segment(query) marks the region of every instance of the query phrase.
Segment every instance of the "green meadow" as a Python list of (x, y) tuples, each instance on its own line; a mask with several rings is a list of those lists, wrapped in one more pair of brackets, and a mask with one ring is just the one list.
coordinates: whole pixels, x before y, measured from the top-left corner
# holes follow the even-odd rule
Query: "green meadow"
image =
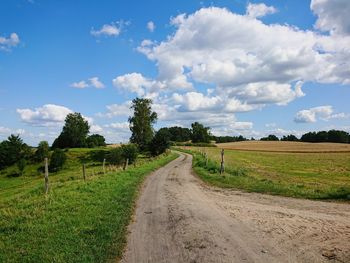
[[(148, 174), (176, 158), (175, 153), (165, 154), (155, 158), (140, 157), (136, 165), (132, 165), (125, 171), (117, 167), (103, 175), (101, 163), (91, 161), (88, 157), (91, 149), (70, 149), (67, 153), (68, 159), (63, 170), (50, 174), (50, 194), (44, 195), (43, 174), (37, 171), (40, 165), (27, 165), (24, 176), (18, 177), (9, 177), (16, 168), (12, 167), (3, 170), (0, 176), (0, 262), (100, 262), (113, 261), (121, 257), (126, 241), (127, 227), (130, 221), (138, 191), (140, 186)], [(86, 163), (87, 169), (87, 178), (84, 182), (82, 175), (82, 162)]]

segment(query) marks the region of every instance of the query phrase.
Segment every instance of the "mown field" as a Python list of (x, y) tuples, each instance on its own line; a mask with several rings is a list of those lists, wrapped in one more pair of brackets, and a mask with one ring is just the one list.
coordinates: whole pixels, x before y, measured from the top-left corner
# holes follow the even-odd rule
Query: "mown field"
[[(16, 168), (9, 168), (0, 175), (0, 262), (100, 262), (115, 261), (121, 254), (126, 242), (126, 231), (133, 212), (133, 207), (138, 190), (146, 175), (177, 157), (174, 153), (150, 159), (145, 157), (138, 160), (136, 167), (132, 165), (127, 171), (111, 171), (103, 175), (101, 163), (90, 161), (87, 154), (92, 149), (72, 149), (67, 152), (68, 159), (64, 169), (56, 173), (50, 174), (51, 190), (46, 197), (43, 188), (43, 177), (37, 170), (39, 165), (30, 165), (26, 168), (24, 177), (7, 177), (6, 174), (11, 174), (10, 170)], [(87, 181), (83, 180), (81, 167), (83, 160), (87, 165)]]
[[(204, 157), (199, 154), (195, 154), (193, 167), (202, 179), (214, 185), (222, 187), (228, 187), (250, 191), (314, 199), (339, 199), (350, 200), (350, 154), (342, 152), (314, 153), (267, 152), (259, 151), (231, 150), (225, 149), (225, 162), (226, 172), (224, 176), (218, 175), (221, 149), (212, 147), (205, 148), (201, 147), (183, 147), (193, 152), (205, 151), (208, 155), (210, 160), (208, 165), (205, 165)], [(275, 150), (279, 142), (273, 142), (273, 147)], [(333, 144), (330, 148), (334, 149), (338, 146)]]
[(220, 148), (235, 150), (257, 151), (276, 152), (292, 152), (299, 153), (308, 152), (312, 153), (319, 152), (317, 153), (340, 152), (350, 152), (350, 144), (334, 143), (312, 143), (300, 142), (278, 141), (241, 141), (243, 142), (224, 143), (216, 144)]

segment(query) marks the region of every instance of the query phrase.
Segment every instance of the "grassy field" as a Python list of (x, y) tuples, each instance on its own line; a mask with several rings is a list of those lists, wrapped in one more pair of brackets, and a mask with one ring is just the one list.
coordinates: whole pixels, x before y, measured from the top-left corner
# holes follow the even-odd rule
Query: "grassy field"
[(253, 151), (276, 152), (293, 152), (297, 153), (310, 152), (316, 153), (315, 152), (321, 153), (334, 152), (350, 152), (350, 144), (328, 143), (311, 143), (299, 142), (277, 141), (243, 141), (241, 142), (225, 143), (217, 144), (216, 143), (217, 147), (226, 149), (237, 150)]
[[(202, 179), (214, 185), (239, 189), (250, 191), (314, 199), (350, 199), (350, 154), (341, 152), (335, 153), (307, 153), (269, 152), (251, 151), (225, 150), (225, 159), (226, 175), (222, 176), (218, 174), (221, 148), (205, 148), (205, 150), (208, 154), (210, 161), (208, 167), (205, 166), (204, 158), (198, 154), (195, 154), (193, 167)], [(204, 148), (186, 147), (186, 149), (197, 152), (204, 149)]]
[(36, 165), (29, 166), (24, 177), (10, 178), (0, 174), (0, 262), (103, 262), (114, 261), (120, 257), (126, 241), (126, 230), (131, 217), (137, 192), (146, 175), (175, 158), (176, 154), (163, 155), (155, 159), (141, 159), (136, 167), (132, 166), (126, 171), (109, 172), (105, 175), (98, 173), (101, 169), (101, 164), (88, 162), (88, 178), (84, 183), (82, 179), (81, 162), (89, 149), (73, 149), (68, 152), (69, 160), (63, 171), (50, 175), (51, 191), (46, 197), (43, 193), (43, 176), (38, 174)]

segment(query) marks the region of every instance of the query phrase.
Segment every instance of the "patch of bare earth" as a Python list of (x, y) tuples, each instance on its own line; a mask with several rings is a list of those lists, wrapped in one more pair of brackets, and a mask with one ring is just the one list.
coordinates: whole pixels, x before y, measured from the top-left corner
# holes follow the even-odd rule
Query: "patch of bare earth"
[(122, 262), (302, 262), (350, 262), (350, 205), (342, 203), (323, 202), (288, 198), (235, 191), (205, 186), (191, 171), (191, 155), (184, 155), (157, 171), (146, 180), (142, 193), (138, 201), (134, 222), (130, 225), (128, 243)]

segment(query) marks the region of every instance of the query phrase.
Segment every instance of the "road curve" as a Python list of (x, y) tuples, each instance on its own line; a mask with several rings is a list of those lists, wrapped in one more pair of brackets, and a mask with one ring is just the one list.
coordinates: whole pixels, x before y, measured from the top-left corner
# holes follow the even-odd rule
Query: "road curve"
[(182, 153), (180, 157), (155, 172), (147, 178), (138, 201), (134, 219), (129, 228), (128, 244), (121, 262), (125, 263), (158, 262), (307, 262), (350, 262), (350, 205), (346, 204), (305, 200), (242, 192), (212, 187), (205, 185), (193, 174), (191, 168), (192, 156)]

